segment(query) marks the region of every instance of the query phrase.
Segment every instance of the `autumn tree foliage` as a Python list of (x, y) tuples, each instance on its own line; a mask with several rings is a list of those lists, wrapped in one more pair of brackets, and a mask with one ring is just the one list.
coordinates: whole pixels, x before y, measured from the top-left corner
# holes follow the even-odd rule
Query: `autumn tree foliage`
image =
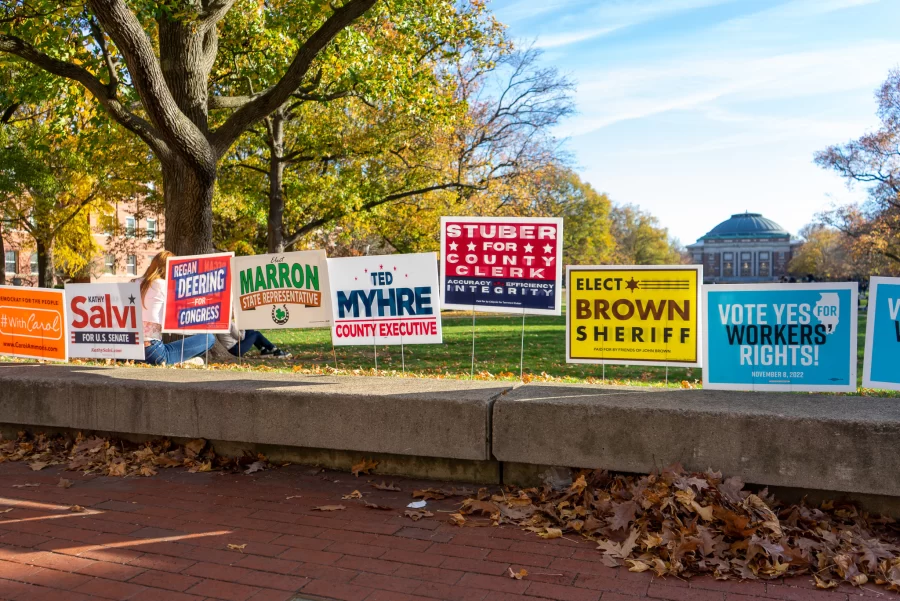
[(0, 207), (4, 232), (21, 231), (37, 254), (39, 286), (53, 286), (57, 272), (65, 277), (74, 277), (86, 271), (99, 248), (91, 234), (91, 215), (98, 219), (112, 210), (111, 203), (147, 191), (141, 180), (147, 177), (146, 166), (134, 141), (120, 135), (103, 116), (98, 116), (87, 106), (78, 111), (70, 111), (66, 97), (34, 103), (17, 104), (0, 126)]
[[(166, 248), (183, 255), (213, 250), (212, 201), (221, 161), (246, 131), (286, 104), (299, 89), (310, 94), (334, 81), (353, 81), (364, 72), (374, 76), (396, 68), (395, 55), (370, 54), (369, 49), (408, 27), (425, 27), (439, 35), (456, 25), (456, 4), (450, 0), (346, 0), (338, 3), (319, 0), (275, 0), (263, 3), (250, 0), (89, 0), (82, 2), (33, 0), (5, 2), (0, 9), (0, 52), (55, 76), (57, 82), (75, 82), (121, 127), (140, 138), (160, 163), (167, 229)], [(365, 71), (344, 68), (356, 60), (369, 62)], [(245, 55), (261, 59), (255, 63), (237, 58)], [(29, 83), (24, 81), (20, 94), (29, 94)]]
[(860, 205), (839, 206), (821, 215), (820, 220), (844, 233), (849, 238), (855, 255), (877, 254), (887, 259), (887, 270), (875, 273), (895, 272), (900, 266), (900, 70), (894, 69), (876, 94), (881, 125), (878, 129), (842, 145), (831, 146), (816, 154), (815, 161), (821, 167), (835, 171), (847, 180), (848, 186), (861, 185), (866, 186), (869, 198)]

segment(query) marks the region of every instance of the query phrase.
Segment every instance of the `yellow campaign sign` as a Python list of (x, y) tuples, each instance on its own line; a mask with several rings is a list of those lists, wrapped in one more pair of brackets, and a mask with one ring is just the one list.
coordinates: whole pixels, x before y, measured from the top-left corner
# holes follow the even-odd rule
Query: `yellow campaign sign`
[(700, 366), (702, 342), (700, 294), (702, 279), (702, 265), (680, 265), (676, 266), (568, 266), (567, 271), (567, 363), (576, 363)]

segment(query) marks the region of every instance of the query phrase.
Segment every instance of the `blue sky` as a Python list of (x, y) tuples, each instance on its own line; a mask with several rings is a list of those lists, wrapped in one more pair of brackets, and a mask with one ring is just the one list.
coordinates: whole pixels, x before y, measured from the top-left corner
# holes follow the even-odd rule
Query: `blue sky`
[(760, 212), (795, 233), (820, 210), (864, 197), (864, 190), (848, 190), (842, 179), (813, 165), (813, 152), (854, 138), (877, 126), (875, 91), (891, 69), (900, 65), (900, 0), (492, 0), (491, 7), (516, 41), (541, 46), (546, 61), (577, 81), (577, 114), (558, 131), (573, 153), (580, 175), (619, 203), (636, 203), (655, 214), (683, 244), (691, 243), (729, 215), (746, 210)]

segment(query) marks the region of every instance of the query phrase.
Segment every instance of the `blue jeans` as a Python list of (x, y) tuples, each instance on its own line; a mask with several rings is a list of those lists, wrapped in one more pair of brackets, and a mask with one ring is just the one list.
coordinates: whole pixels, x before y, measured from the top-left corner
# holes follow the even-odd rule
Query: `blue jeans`
[(145, 347), (145, 362), (154, 365), (166, 364), (174, 365), (188, 359), (202, 355), (214, 345), (216, 338), (210, 334), (200, 334), (186, 337), (182, 340), (167, 344), (154, 340), (149, 346)]
[(254, 347), (261, 350), (266, 349), (272, 350), (276, 347), (258, 331), (254, 330), (246, 330), (244, 333), (244, 339), (229, 349), (229, 353), (235, 356), (243, 356)]

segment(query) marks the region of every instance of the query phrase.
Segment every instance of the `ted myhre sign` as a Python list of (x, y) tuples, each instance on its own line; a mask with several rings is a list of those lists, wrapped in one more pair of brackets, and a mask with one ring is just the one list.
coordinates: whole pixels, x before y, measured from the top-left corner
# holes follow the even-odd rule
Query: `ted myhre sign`
[(729, 390), (818, 391), (851, 392), (856, 390), (857, 360), (857, 283), (843, 283), (714, 285), (704, 287), (704, 355), (703, 388)]
[(701, 328), (699, 308), (702, 265), (679, 265), (671, 266), (567, 266), (567, 363), (627, 364), (694, 367), (701, 366), (700, 348)]
[(65, 291), (68, 308), (69, 340), (69, 357), (94, 358), (107, 358), (129, 360), (144, 360), (142, 307), (139, 283), (95, 283), (91, 284), (66, 284)]
[(863, 375), (863, 387), (900, 390), (900, 278), (872, 277), (870, 281)]
[(331, 281), (333, 312), (332, 336), (334, 345), (363, 345), (438, 344), (442, 342), (442, 334), (438, 294), (437, 259), (435, 253), (421, 253), (327, 259)]
[(234, 276), (233, 280), (235, 318), (240, 329), (266, 329), (323, 327), (331, 324), (332, 311), (326, 254), (323, 249), (295, 252), (236, 257), (233, 261)]
[(233, 253), (228, 253), (178, 257), (170, 257), (167, 261), (167, 293), (163, 331), (167, 333), (229, 333), (231, 317), (231, 285), (232, 279), (230, 271)]
[(551, 315), (561, 315), (561, 296), (563, 219), (558, 218), (441, 217), (441, 287), (443, 295), (443, 308), (448, 309)]

